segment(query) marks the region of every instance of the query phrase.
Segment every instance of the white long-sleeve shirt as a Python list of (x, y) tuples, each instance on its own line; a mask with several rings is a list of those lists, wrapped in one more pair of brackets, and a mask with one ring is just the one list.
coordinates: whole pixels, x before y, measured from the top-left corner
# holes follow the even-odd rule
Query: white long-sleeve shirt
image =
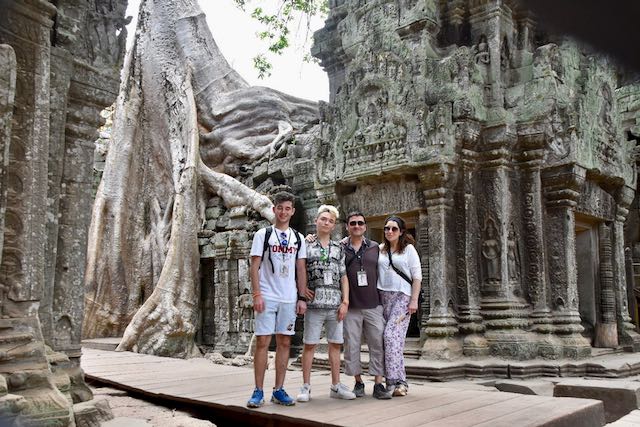
[[(385, 291), (392, 291), (401, 292), (411, 297), (411, 285), (393, 270), (390, 264), (386, 249), (381, 247), (378, 260), (378, 276), (377, 289)], [(422, 270), (419, 256), (414, 246), (409, 243), (402, 253), (392, 253), (392, 258), (394, 266), (413, 280), (417, 279), (422, 281)]]

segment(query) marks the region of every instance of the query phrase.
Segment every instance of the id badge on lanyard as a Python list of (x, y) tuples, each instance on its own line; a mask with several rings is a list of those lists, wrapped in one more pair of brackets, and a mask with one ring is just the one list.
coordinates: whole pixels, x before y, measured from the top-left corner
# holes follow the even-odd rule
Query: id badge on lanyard
[(357, 285), (360, 287), (364, 287), (368, 286), (368, 284), (367, 275), (365, 270), (361, 270), (357, 272)]
[(283, 263), (281, 266), (280, 271), (280, 276), (283, 278), (287, 278), (289, 275), (289, 266)]
[(324, 285), (332, 285), (333, 283), (333, 274), (331, 270), (332, 269), (326, 268), (323, 272), (323, 279)]

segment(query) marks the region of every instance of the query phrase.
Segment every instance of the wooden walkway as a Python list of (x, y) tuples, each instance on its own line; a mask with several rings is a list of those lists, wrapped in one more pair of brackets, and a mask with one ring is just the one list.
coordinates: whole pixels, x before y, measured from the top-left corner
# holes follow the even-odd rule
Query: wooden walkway
[[(252, 368), (217, 365), (203, 358), (185, 360), (159, 357), (126, 352), (116, 352), (84, 348), (81, 363), (87, 378), (97, 380), (125, 390), (137, 392), (151, 397), (171, 400), (208, 409), (217, 419), (251, 425), (369, 426), (399, 427), (422, 426), (454, 427), (475, 426), (497, 427), (526, 426), (604, 426), (602, 402), (592, 400), (538, 396), (479, 390), (471, 384), (467, 386), (411, 382), (408, 396), (385, 401), (376, 400), (370, 397), (372, 382), (367, 382), (367, 395), (354, 401), (344, 401), (329, 398), (330, 379), (327, 371), (313, 372), (312, 377), (312, 400), (307, 403), (299, 403), (290, 408), (269, 403), (270, 389), (274, 380), (274, 372), (268, 369), (265, 384), (265, 407), (249, 410), (244, 406), (253, 388), (253, 372)], [(302, 382), (300, 370), (289, 370), (284, 387), (295, 397)], [(343, 381), (351, 386), (352, 379), (343, 377)]]

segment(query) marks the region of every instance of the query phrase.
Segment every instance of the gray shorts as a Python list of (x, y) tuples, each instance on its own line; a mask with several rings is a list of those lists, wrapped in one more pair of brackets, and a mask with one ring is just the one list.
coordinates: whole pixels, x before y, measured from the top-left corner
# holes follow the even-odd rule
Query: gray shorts
[(261, 336), (277, 334), (286, 335), (295, 335), (296, 307), (296, 303), (285, 303), (264, 299), (265, 309), (262, 313), (255, 312), (255, 336)]
[(304, 316), (304, 335), (303, 339), (305, 344), (318, 344), (320, 341), (321, 333), (324, 326), (328, 343), (343, 344), (343, 328), (342, 321), (337, 321), (337, 309), (308, 309)]

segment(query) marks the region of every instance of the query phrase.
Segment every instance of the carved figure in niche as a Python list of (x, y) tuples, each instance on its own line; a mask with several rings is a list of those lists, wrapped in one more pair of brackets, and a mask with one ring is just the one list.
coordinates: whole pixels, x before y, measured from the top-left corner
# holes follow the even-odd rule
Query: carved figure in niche
[(517, 238), (513, 224), (512, 225), (508, 237), (508, 267), (509, 279), (512, 281), (518, 281), (520, 278), (520, 260), (518, 248)]
[(600, 120), (604, 127), (606, 131), (610, 133), (614, 133), (614, 122), (612, 113), (613, 103), (613, 99), (610, 87), (605, 83), (601, 88), (601, 94), (603, 101), (600, 112)]
[(485, 35), (481, 35), (479, 39), (478, 44), (474, 46), (473, 50), (475, 54), (474, 59), (477, 64), (481, 64), (488, 65), (490, 62), (489, 46)]
[(553, 114), (551, 121), (547, 126), (546, 132), (549, 139), (549, 147), (553, 154), (559, 159), (566, 157), (569, 153), (569, 149), (565, 140), (565, 131), (562, 119), (557, 109), (556, 109)]
[(9, 286), (1, 282), (0, 283), (0, 318), (8, 318), (9, 316), (4, 312), (3, 305), (3, 301), (5, 301), (8, 296), (8, 295), (10, 288)]
[(253, 332), (253, 299), (250, 293), (248, 288), (244, 288), (243, 293), (238, 296), (238, 306), (239, 310), (238, 317), (238, 325), (237, 330), (241, 332)]
[(500, 63), (502, 71), (504, 71), (510, 68), (511, 68), (511, 56), (509, 47), (509, 43), (507, 37), (504, 37), (501, 49)]
[(481, 251), (485, 268), (485, 278), (486, 282), (496, 282), (500, 280), (500, 244), (496, 237), (497, 237), (497, 230), (493, 221), (490, 218), (486, 223), (484, 233), (485, 238), (483, 242)]

